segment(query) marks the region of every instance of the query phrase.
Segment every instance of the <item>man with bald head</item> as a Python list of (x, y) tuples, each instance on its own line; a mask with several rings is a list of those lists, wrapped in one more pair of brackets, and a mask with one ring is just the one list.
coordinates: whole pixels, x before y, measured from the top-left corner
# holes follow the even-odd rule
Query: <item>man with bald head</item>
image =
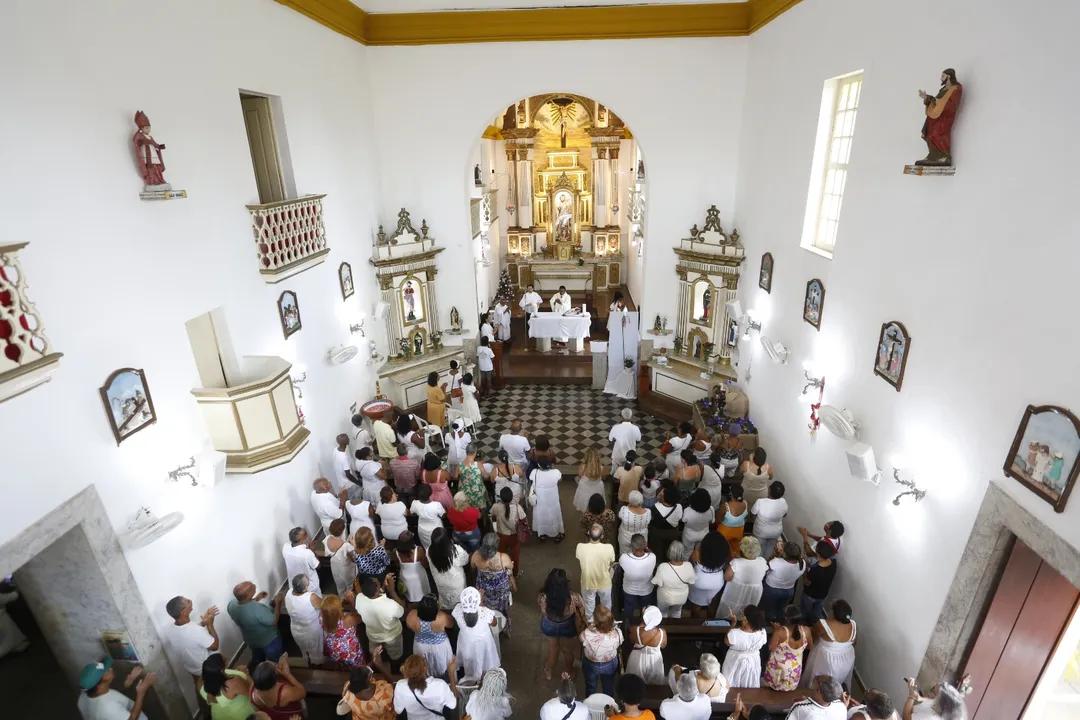
[(506, 451), (509, 457), (509, 462), (525, 468), (526, 462), (526, 453), (530, 450), (531, 446), (522, 429), (522, 423), (518, 418), (512, 421), (508, 434), (501, 435), (499, 442), (499, 448)]
[(285, 650), (283, 641), (277, 630), (281, 608), (284, 598), (283, 594), (276, 595), (273, 599), (271, 607), (260, 602), (269, 595), (265, 591), (257, 593), (255, 584), (249, 581), (242, 581), (233, 588), (234, 600), (230, 601), (227, 607), (228, 614), (240, 629), (244, 641), (251, 650), (251, 658), (250, 667), (255, 667), (266, 660), (276, 663)]
[(313, 491), (310, 497), (311, 504), (325, 531), (329, 535), (329, 525), (333, 520), (342, 518), (345, 504), (348, 497), (348, 489), (341, 489), (336, 496), (333, 492), (333, 486), (326, 478), (318, 478), (313, 483)]

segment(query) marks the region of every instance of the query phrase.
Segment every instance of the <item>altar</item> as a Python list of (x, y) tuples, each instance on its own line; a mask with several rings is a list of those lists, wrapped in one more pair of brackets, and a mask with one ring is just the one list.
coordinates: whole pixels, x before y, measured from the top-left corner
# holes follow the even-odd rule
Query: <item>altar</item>
[(574, 315), (550, 312), (537, 312), (529, 322), (529, 337), (537, 338), (537, 349), (542, 352), (550, 351), (552, 338), (569, 338), (569, 348), (572, 352), (579, 353), (583, 351), (583, 344), (584, 338), (590, 335), (591, 316), (588, 312)]

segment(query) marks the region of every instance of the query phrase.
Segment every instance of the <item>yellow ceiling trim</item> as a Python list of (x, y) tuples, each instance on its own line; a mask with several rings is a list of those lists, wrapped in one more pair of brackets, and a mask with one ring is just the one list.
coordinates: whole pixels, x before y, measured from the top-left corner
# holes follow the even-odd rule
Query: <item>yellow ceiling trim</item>
[(573, 40), (744, 36), (757, 31), (801, 0), (749, 0), (745, 2), (678, 5), (644, 5), (544, 8), (513, 10), (368, 14), (348, 0), (274, 0), (301, 13), (325, 26), (362, 44), (375, 46)]
[(327, 27), (343, 35), (363, 44), (367, 44), (366, 29), (366, 22), (368, 14), (348, 0), (275, 0), (276, 2), (299, 12)]
[(802, 0), (749, 0), (750, 18), (748, 33), (755, 32), (800, 2)]
[(482, 138), (487, 139), (492, 139), (499, 140), (504, 139), (501, 130), (493, 125), (489, 125), (486, 129), (484, 133), (482, 134)]
[(718, 3), (712, 4), (661, 6), (650, 5), (451, 12), (368, 14), (368, 45), (409, 45), (519, 41), (618, 39), (634, 38), (744, 36), (749, 23), (749, 9), (746, 3)]

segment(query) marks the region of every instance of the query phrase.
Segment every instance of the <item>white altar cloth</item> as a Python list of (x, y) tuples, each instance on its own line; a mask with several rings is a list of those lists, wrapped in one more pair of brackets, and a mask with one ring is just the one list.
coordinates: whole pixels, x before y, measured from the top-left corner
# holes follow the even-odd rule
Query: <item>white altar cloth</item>
[(581, 339), (590, 336), (591, 315), (587, 313), (579, 315), (558, 314), (553, 312), (539, 312), (534, 314), (529, 323), (529, 337), (538, 338), (572, 338)]

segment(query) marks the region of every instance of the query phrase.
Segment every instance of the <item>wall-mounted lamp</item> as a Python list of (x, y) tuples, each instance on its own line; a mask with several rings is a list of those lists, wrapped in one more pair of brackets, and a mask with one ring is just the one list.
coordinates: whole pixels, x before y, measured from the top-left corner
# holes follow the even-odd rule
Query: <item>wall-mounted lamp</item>
[(351, 334), (360, 333), (362, 337), (366, 338), (366, 334), (363, 327), (365, 321), (361, 320), (361, 322), (357, 324), (350, 324), (349, 328)]
[(807, 382), (801, 394), (801, 397), (810, 397), (813, 390), (818, 390), (822, 394), (825, 384), (825, 380), (824, 376), (816, 377), (816, 371), (812, 363), (807, 361), (803, 363), (804, 375)]
[(906, 480), (901, 477), (900, 470), (902, 466), (902, 462), (894, 459), (893, 463), (895, 467), (893, 473), (895, 481), (899, 484), (908, 489), (896, 496), (892, 501), (893, 506), (899, 506), (902, 499), (906, 496), (911, 496), (915, 502), (920, 502), (926, 495), (926, 490), (918, 488), (914, 479)]
[(749, 340), (751, 331), (756, 331), (760, 332), (762, 328), (762, 322), (753, 320), (753, 310), (748, 310), (743, 323), (745, 327), (743, 334), (743, 340)]

